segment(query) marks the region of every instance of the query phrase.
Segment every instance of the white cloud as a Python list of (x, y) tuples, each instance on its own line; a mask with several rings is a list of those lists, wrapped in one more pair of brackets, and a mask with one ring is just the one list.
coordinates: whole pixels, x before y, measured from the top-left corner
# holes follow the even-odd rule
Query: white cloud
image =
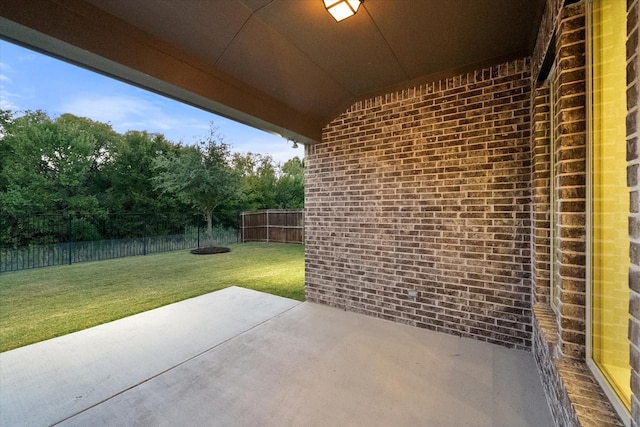
[(114, 130), (121, 133), (131, 130), (136, 130), (161, 133), (170, 141), (191, 144), (208, 136), (211, 122), (218, 127), (218, 131), (231, 146), (232, 151), (268, 154), (277, 162), (283, 163), (295, 156), (302, 158), (305, 154), (302, 145), (295, 151), (285, 139), (258, 130), (170, 100), (163, 99), (151, 101), (143, 96), (93, 94), (85, 92), (77, 95), (62, 104), (56, 110), (57, 114), (68, 113), (106, 123), (110, 123)]
[(45, 59), (46, 60), (53, 60), (55, 59), (49, 57), (38, 54), (33, 52), (29, 52), (18, 56), (17, 59), (22, 62), (27, 62)]
[(234, 151), (246, 153), (247, 152), (266, 154), (271, 156), (275, 162), (283, 163), (296, 156), (304, 158), (304, 148), (302, 144), (299, 144), (299, 148), (293, 150), (292, 146), (286, 139), (268, 134), (257, 130), (251, 129), (244, 134), (252, 134), (252, 135), (238, 143), (238, 137), (228, 138), (233, 140), (232, 144)]
[(0, 94), (0, 109), (5, 110), (9, 110), (16, 111), (21, 109), (14, 103), (10, 100), (5, 97), (4, 97), (4, 93)]
[(7, 110), (14, 110), (14, 111), (19, 109), (17, 105), (8, 98), (16, 97), (16, 94), (10, 93), (6, 86), (12, 82), (11, 78), (3, 72), (10, 72), (11, 68), (8, 64), (0, 62), (0, 72), (0, 81), (0, 109)]
[[(171, 113), (169, 108), (161, 103), (151, 102), (145, 99), (124, 95), (110, 96), (90, 94), (85, 93), (77, 96), (61, 105), (56, 110), (61, 113), (68, 113), (111, 124), (114, 129), (119, 132), (125, 132), (129, 130), (145, 130), (151, 132), (163, 133), (169, 139), (175, 142), (179, 142), (183, 135), (201, 136), (209, 127), (208, 122), (187, 117), (177, 116)], [(176, 135), (181, 135), (175, 141)]]
[(63, 113), (69, 113), (80, 116), (89, 117), (95, 120), (109, 122), (113, 124), (120, 123), (133, 117), (142, 117), (151, 109), (156, 108), (145, 101), (131, 97), (121, 96), (109, 96), (91, 95), (83, 94), (72, 99), (60, 106), (59, 110)]
[[(20, 104), (25, 100), (35, 98), (35, 89), (31, 86), (20, 87), (19, 83), (14, 82), (14, 78), (17, 73), (13, 67), (6, 63), (0, 62), (0, 108), (7, 110), (17, 111), (30, 108)], [(19, 81), (20, 76), (17, 77)]]
[[(19, 99), (24, 97), (19, 94), (11, 92), (3, 85), (0, 85), (0, 109), (16, 111), (21, 110), (21, 107), (14, 102), (14, 99)], [(2, 82), (2, 79), (0, 79), (0, 82)]]

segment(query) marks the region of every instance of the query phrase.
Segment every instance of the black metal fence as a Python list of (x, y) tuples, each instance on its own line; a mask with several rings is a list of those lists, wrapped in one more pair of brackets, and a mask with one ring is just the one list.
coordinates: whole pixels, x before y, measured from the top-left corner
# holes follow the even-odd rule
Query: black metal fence
[(50, 266), (133, 256), (234, 243), (239, 241), (239, 230), (234, 227), (217, 226), (208, 234), (202, 215), (188, 213), (153, 214), (37, 215), (14, 218), (0, 218), (0, 273)]

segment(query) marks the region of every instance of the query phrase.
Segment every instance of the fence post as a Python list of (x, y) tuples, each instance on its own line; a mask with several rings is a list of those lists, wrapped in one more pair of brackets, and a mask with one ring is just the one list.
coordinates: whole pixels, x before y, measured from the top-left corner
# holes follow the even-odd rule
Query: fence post
[(269, 211), (267, 208), (266, 213), (266, 241), (269, 242)]
[(288, 214), (288, 210), (283, 213), (285, 214), (280, 214), (284, 216), (284, 243), (288, 243), (291, 241), (289, 240), (290, 234), (288, 220), (289, 216)]
[(198, 215), (197, 218), (197, 248), (200, 248), (200, 219)]
[(143, 256), (146, 256), (147, 252), (147, 224), (146, 220), (147, 216), (144, 212), (143, 215)]
[(72, 231), (72, 216), (70, 213), (68, 216), (68, 239), (69, 243), (68, 248), (69, 246), (68, 255), (68, 264), (71, 265), (72, 263), (73, 238)]

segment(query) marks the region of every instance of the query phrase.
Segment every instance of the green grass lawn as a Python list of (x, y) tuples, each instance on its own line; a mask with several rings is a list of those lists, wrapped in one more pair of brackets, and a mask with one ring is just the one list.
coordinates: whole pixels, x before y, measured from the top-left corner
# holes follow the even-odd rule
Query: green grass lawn
[(304, 249), (302, 245), (284, 244), (247, 243), (230, 245), (231, 253), (211, 255), (194, 255), (184, 251), (30, 270), (0, 275), (0, 352), (59, 336), (234, 285), (300, 300), (304, 300)]

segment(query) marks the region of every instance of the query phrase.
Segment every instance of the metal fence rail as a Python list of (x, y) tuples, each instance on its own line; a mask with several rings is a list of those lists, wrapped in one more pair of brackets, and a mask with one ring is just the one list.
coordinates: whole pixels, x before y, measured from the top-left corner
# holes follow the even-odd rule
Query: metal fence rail
[(252, 212), (242, 212), (240, 229), (243, 242), (257, 241), (264, 242), (297, 243), (304, 243), (304, 209), (273, 210), (269, 209)]
[(20, 218), (0, 219), (0, 273), (5, 272), (59, 265), (102, 260), (195, 248), (199, 247), (221, 245), (239, 242), (239, 234), (237, 228), (223, 227), (216, 227), (211, 234), (207, 233), (200, 215), (178, 213), (177, 214), (75, 215), (38, 215)]

